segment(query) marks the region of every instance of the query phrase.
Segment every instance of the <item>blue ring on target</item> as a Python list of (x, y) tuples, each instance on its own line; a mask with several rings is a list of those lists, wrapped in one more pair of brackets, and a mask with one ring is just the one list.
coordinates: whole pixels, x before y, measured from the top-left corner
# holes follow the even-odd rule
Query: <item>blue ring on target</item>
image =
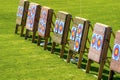
[(80, 37), (76, 37), (74, 45), (74, 50), (77, 51), (79, 50), (81, 39)]
[(96, 46), (97, 34), (93, 33), (91, 43), (91, 47), (93, 48), (97, 47)]
[(82, 36), (83, 28), (83, 24), (79, 24), (78, 27), (76, 36), (81, 37)]

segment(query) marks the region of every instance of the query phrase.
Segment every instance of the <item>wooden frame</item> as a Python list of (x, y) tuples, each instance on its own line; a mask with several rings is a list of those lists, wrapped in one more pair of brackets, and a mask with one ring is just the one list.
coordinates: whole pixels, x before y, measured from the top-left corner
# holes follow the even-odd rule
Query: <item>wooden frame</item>
[(32, 33), (33, 31), (32, 39), (32, 43), (36, 41), (35, 40), (36, 33), (38, 29), (38, 24), (40, 15), (41, 7), (39, 4), (34, 3), (30, 3), (30, 5), (28, 11), (28, 15), (26, 25), (26, 30), (25, 39), (27, 39), (29, 35), (30, 30)]
[(40, 39), (41, 37), (45, 39), (44, 50), (47, 48), (48, 38), (50, 38), (50, 30), (52, 21), (53, 11), (53, 10), (48, 7), (43, 6), (41, 10), (39, 22), (38, 31), (38, 40), (37, 44), (39, 47), (40, 43)]
[(103, 24), (97, 23), (96, 22), (94, 29), (94, 31), (92, 37), (91, 45), (89, 50), (88, 59), (87, 65), (86, 68), (86, 73), (89, 73), (90, 68), (92, 61), (94, 61), (98, 63), (99, 64), (100, 64), (99, 70), (98, 73), (98, 80), (101, 80), (103, 70), (105, 62), (106, 62), (107, 54), (108, 49), (111, 35), (111, 31), (112, 29), (108, 26)]
[[(71, 32), (69, 46), (69, 50), (67, 58), (67, 62), (69, 63), (71, 58), (72, 58), (73, 54), (73, 51), (75, 53), (79, 53), (78, 67), (80, 67), (82, 60), (83, 55), (85, 51), (86, 44), (88, 36), (89, 29), (90, 25), (90, 21), (86, 19), (78, 17), (75, 17), (73, 21), (73, 26)], [(79, 46), (78, 44), (75, 48), (76, 39), (79, 38), (78, 40), (80, 40), (76, 42), (78, 43), (79, 41)], [(77, 46), (78, 49), (77, 50), (75, 49)]]
[(52, 46), (51, 53), (54, 53), (55, 46), (56, 44), (60, 44), (62, 47), (60, 53), (60, 57), (62, 58), (64, 54), (64, 52), (65, 46), (67, 42), (68, 34), (70, 25), (71, 19), (72, 16), (69, 14), (65, 12), (61, 11), (59, 11), (57, 15), (57, 18), (55, 22), (54, 33), (54, 35), (52, 37), (52, 42), (53, 40)]
[(29, 5), (29, 1), (25, 0), (20, 0), (18, 8), (17, 16), (16, 23), (15, 33), (17, 34), (18, 30), (18, 27), (21, 26), (21, 32), (20, 36), (23, 36), (24, 29), (25, 23), (26, 25), (27, 14)]
[(109, 76), (108, 80), (113, 80), (113, 75), (114, 77), (115, 72), (120, 73), (120, 30), (116, 32), (115, 43), (114, 45), (112, 57), (110, 65), (110, 69)]

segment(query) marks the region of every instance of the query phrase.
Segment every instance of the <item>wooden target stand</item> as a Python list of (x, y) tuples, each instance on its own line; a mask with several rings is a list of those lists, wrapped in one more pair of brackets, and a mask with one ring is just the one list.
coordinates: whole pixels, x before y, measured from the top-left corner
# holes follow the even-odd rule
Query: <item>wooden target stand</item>
[(41, 41), (39, 40), (42, 38), (44, 38), (45, 41), (44, 46), (44, 51), (47, 47), (48, 40), (50, 37), (50, 32), (52, 21), (53, 13), (53, 9), (51, 9), (48, 7), (44, 7), (46, 6), (42, 7), (39, 21), (38, 30), (38, 40), (37, 45), (39, 46)]
[(72, 16), (68, 13), (61, 11), (59, 11), (57, 15), (56, 21), (55, 22), (54, 33), (52, 37), (52, 42), (53, 40), (52, 44), (51, 53), (54, 53), (55, 48), (56, 44), (60, 44), (61, 45), (60, 58), (63, 58), (65, 46), (67, 43), (68, 34), (70, 26), (71, 18)]
[(108, 26), (100, 23), (96, 23), (94, 29), (92, 37), (91, 45), (89, 50), (88, 59), (87, 65), (86, 68), (86, 73), (89, 73), (90, 68), (92, 61), (96, 62), (96, 63), (100, 64), (99, 70), (98, 73), (98, 80), (101, 80), (103, 70), (107, 57), (107, 53), (109, 46), (110, 39), (111, 35), (111, 29), (112, 31), (111, 27)]
[(79, 53), (79, 57), (78, 64), (80, 67), (82, 60), (82, 58), (86, 48), (86, 44), (87, 40), (89, 41), (88, 37), (89, 27), (93, 27), (91, 26), (90, 25), (90, 21), (86, 19), (78, 17), (75, 17), (73, 21), (73, 26), (71, 30), (71, 32), (69, 44), (69, 50), (67, 58), (67, 62), (69, 63), (71, 58), (72, 58), (75, 53)]
[(26, 23), (27, 16), (29, 4), (29, 1), (25, 0), (20, 0), (17, 13), (16, 25), (15, 30), (16, 35), (18, 32), (18, 27), (21, 26), (21, 31), (20, 36), (23, 36), (24, 28), (24, 27)]
[(109, 76), (108, 80), (113, 80), (113, 77), (115, 73), (116, 72), (120, 74), (120, 30), (116, 32), (116, 34), (114, 46), (113, 50), (112, 57), (110, 65), (110, 69)]
[(40, 16), (41, 6), (38, 4), (34, 3), (30, 3), (28, 11), (28, 13), (26, 25), (26, 31), (25, 38), (26, 40), (29, 36), (30, 31), (33, 32), (32, 37), (32, 43), (35, 42), (36, 33), (38, 29), (39, 18)]

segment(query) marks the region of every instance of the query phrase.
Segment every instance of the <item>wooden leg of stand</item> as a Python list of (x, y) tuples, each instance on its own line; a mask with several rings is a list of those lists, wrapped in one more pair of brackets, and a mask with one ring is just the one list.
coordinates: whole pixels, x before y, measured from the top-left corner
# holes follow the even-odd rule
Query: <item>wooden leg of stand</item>
[(69, 50), (67, 58), (67, 63), (69, 63), (71, 58), (72, 58), (73, 52), (70, 50)]
[(15, 29), (15, 34), (17, 34), (19, 25), (17, 23)]
[(33, 31), (32, 39), (32, 43), (34, 43), (35, 42), (36, 32), (37, 31)]
[(22, 37), (24, 32), (24, 26), (20, 26), (23, 28), (21, 28), (21, 32), (20, 36)]
[(83, 57), (83, 53), (84, 55), (83, 51), (79, 53), (79, 58), (77, 66), (79, 69), (81, 66), (82, 61)]
[(38, 35), (38, 39), (37, 46), (40, 46), (40, 39), (41, 39), (40, 35)]
[(48, 49), (47, 48), (48, 41), (48, 37), (45, 38), (44, 50)]
[(113, 80), (114, 72), (115, 71), (110, 70), (109, 76), (108, 80)]
[(88, 60), (86, 68), (86, 73), (89, 73), (92, 61), (89, 59)]
[(102, 76), (102, 74), (105, 62), (101, 62), (100, 65), (100, 67), (98, 73), (98, 80), (101, 80)]
[(56, 43), (54, 41), (52, 44), (51, 54), (55, 53), (54, 52), (55, 47)]
[(29, 34), (29, 30), (27, 29), (26, 28), (25, 40), (28, 38)]
[(63, 58), (65, 48), (65, 44), (62, 44), (62, 47), (60, 53), (60, 58)]

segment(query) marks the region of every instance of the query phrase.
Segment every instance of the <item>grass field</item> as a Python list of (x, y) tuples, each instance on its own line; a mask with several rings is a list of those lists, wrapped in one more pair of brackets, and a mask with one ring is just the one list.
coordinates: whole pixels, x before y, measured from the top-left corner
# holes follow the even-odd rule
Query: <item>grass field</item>
[[(69, 64), (65, 62), (64, 61), (64, 60), (59, 58), (58, 55), (52, 54), (50, 54), (50, 50), (43, 51), (43, 47), (39, 47), (35, 45), (37, 44), (31, 43), (31, 40), (24, 40), (24, 37), (20, 37), (19, 35), (14, 34), (16, 15), (19, 0), (0, 0), (0, 49), (0, 80), (97, 80), (97, 78), (93, 75), (97, 75), (98, 66), (100, 66), (98, 64), (94, 63), (89, 74), (87, 74), (81, 69), (77, 69), (76, 65), (74, 64)], [(39, 3), (39, 4), (53, 8), (56, 12), (60, 10), (65, 11), (70, 13), (74, 16), (78, 16), (83, 17), (89, 19), (92, 23), (92, 25), (97, 22), (100, 22), (109, 25), (113, 28), (113, 31), (116, 31), (120, 29), (119, 20), (120, 22), (120, 15), (119, 17), (120, 11), (120, 0), (29, 0), (31, 1)], [(106, 64), (103, 72), (103, 76), (102, 78), (103, 80), (107, 80), (109, 72), (109, 68), (108, 64)], [(120, 75), (118, 74), (114, 76), (115, 80), (120, 80)], [(83, 69), (86, 64), (86, 59), (85, 59), (82, 65)], [(113, 39), (112, 38), (111, 43), (113, 43)]]

